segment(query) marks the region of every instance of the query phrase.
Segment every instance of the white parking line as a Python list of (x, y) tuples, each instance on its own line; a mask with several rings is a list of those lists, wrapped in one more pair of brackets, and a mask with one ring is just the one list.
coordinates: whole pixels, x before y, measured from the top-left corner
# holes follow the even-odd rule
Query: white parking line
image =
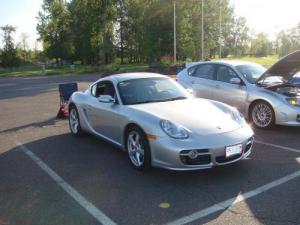
[(48, 166), (37, 156), (24, 145), (21, 145), (23, 144), (17, 142), (16, 144), (22, 149), (25, 154), (29, 157), (44, 171), (66, 192), (79, 204), (87, 211), (99, 222), (104, 225), (116, 225), (116, 223), (108, 217), (85, 198), (71, 186), (66, 182), (56, 173)]
[(255, 189), (245, 193), (221, 202), (211, 206), (207, 208), (196, 212), (190, 215), (181, 218), (167, 224), (168, 225), (181, 225), (192, 222), (222, 210), (227, 210), (225, 209), (240, 202), (248, 199), (267, 191), (271, 189), (287, 182), (296, 178), (300, 177), (300, 170), (298, 171), (290, 174), (279, 179), (259, 187)]
[(300, 150), (298, 149), (287, 147), (283, 146), (270, 143), (263, 142), (263, 141), (256, 140), (253, 142), (260, 144), (269, 146), (285, 150), (295, 152), (300, 153)]

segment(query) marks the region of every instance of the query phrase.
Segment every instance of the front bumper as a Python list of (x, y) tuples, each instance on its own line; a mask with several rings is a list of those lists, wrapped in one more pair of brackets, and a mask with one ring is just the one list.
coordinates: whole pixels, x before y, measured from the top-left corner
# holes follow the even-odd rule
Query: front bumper
[(300, 128), (300, 107), (296, 106), (286, 105), (287, 104), (283, 104), (273, 110), (275, 111), (276, 124), (280, 125), (293, 126), (299, 126)]
[[(151, 153), (152, 157), (152, 166), (173, 170), (194, 170), (205, 169), (233, 163), (245, 158), (251, 154), (253, 142), (253, 130), (247, 125), (237, 130), (220, 134), (214, 134), (182, 140), (174, 139), (167, 137), (159, 137), (154, 140), (150, 140)], [(242, 154), (238, 154), (228, 158), (225, 155), (225, 147), (237, 144), (242, 144), (243, 149)], [(188, 152), (195, 149), (198, 153), (196, 159), (189, 159)]]

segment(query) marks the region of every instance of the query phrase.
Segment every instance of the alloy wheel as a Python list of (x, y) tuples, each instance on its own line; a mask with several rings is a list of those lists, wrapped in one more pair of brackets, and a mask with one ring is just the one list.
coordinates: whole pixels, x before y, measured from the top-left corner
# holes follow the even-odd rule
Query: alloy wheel
[(140, 134), (137, 131), (133, 130), (128, 134), (127, 145), (127, 146), (129, 157), (132, 163), (137, 167), (141, 167), (144, 163), (145, 153)]
[(72, 108), (70, 112), (69, 117), (70, 128), (72, 133), (77, 134), (79, 129), (79, 121), (77, 112), (75, 108)]
[(273, 114), (272, 110), (269, 105), (268, 105), (264, 103), (258, 103), (253, 107), (252, 114), (252, 119), (255, 125), (259, 127), (264, 128), (268, 127), (272, 124), (273, 118)]

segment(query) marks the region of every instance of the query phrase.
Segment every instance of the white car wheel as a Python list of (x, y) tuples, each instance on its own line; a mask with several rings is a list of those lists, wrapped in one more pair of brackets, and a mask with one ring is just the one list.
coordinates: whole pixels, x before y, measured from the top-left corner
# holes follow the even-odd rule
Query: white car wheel
[(274, 124), (275, 118), (274, 113), (272, 107), (267, 103), (262, 101), (257, 103), (252, 107), (251, 114), (251, 118), (255, 126), (259, 128), (271, 128)]

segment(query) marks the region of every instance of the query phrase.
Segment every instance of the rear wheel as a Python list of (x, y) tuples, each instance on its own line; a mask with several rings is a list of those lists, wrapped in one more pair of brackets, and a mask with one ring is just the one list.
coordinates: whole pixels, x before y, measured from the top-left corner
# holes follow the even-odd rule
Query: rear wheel
[(267, 129), (273, 127), (275, 123), (275, 114), (271, 105), (268, 103), (264, 101), (260, 101), (256, 103), (251, 107), (251, 113), (250, 113), (253, 124), (257, 127), (263, 129)]
[(75, 105), (71, 105), (69, 109), (69, 126), (71, 133), (75, 136), (80, 136), (82, 134), (82, 130), (80, 124), (79, 116), (78, 111)]
[(129, 159), (131, 163), (134, 168), (139, 170), (143, 170), (147, 169), (151, 167), (151, 157), (149, 144), (146, 138), (145, 134), (139, 127), (135, 126), (130, 128), (127, 132), (126, 139), (126, 147)]

